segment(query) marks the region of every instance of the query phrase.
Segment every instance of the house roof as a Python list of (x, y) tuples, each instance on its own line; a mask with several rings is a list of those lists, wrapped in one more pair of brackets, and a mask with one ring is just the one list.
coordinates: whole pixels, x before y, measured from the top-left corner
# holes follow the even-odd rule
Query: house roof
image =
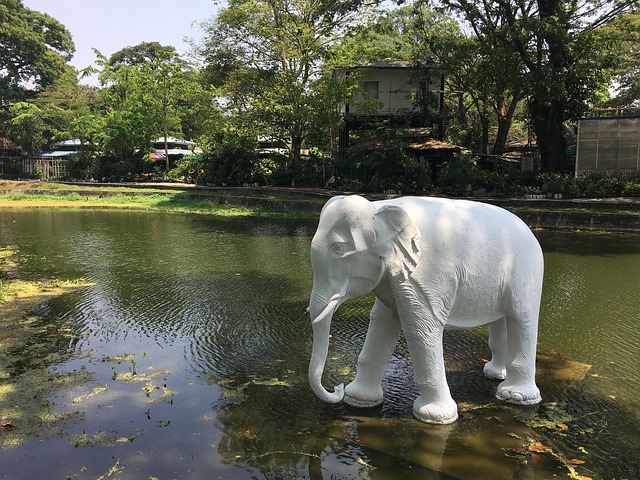
[(347, 65), (333, 69), (336, 71), (342, 71), (360, 69), (409, 69), (413, 67), (411, 62), (404, 60), (392, 59), (382, 60), (383, 61), (365, 63), (354, 65)]
[[(196, 154), (198, 153), (202, 153), (202, 150), (197, 148), (193, 150), (189, 149), (174, 148), (170, 148), (166, 151), (170, 157), (173, 156), (179, 155), (183, 156)], [(156, 149), (155, 154), (164, 158), (165, 153), (165, 149)]]
[[(53, 147), (67, 147), (71, 146), (75, 147), (81, 145), (81, 141), (78, 139), (71, 139), (67, 140), (54, 142), (50, 145)], [(90, 142), (85, 142), (86, 145)]]
[(54, 158), (65, 157), (78, 154), (78, 152), (74, 150), (54, 150), (50, 151), (47, 151), (35, 153), (33, 156), (35, 158)]
[[(196, 142), (180, 139), (173, 137), (169, 137), (169, 135), (166, 139), (166, 142), (169, 143), (180, 145), (189, 146), (195, 146)], [(162, 144), (166, 143), (165, 142), (165, 138), (164, 137), (160, 137), (153, 142), (155, 144), (161, 143)]]
[(404, 60), (392, 59), (383, 60), (383, 61), (367, 63), (360, 65), (352, 67), (353, 68), (365, 68), (388, 69), (402, 69), (411, 68), (412, 66), (411, 62)]

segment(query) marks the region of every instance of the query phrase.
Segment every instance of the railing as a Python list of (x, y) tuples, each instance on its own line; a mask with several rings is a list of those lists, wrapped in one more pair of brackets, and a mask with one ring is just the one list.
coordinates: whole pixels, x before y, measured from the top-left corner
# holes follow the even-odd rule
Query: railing
[(68, 176), (67, 164), (68, 160), (66, 159), (29, 158), (25, 158), (23, 161), (23, 171), (30, 175), (37, 176), (43, 180), (63, 178)]

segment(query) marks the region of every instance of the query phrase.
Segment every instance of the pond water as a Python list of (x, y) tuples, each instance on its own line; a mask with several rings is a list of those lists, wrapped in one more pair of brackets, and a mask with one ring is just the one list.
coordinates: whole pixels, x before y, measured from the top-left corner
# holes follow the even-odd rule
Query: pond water
[[(640, 236), (627, 235), (536, 232), (545, 252), (546, 274), (540, 325), (538, 381), (545, 403), (530, 408), (491, 404), (497, 383), (482, 377), (482, 359), (487, 359), (486, 328), (449, 331), (445, 338), (448, 381), (463, 414), (453, 426), (429, 426), (411, 419), (411, 404), (417, 392), (412, 382), (410, 359), (401, 340), (384, 377), (385, 403), (373, 410), (323, 404), (308, 388), (307, 370), (312, 341), (310, 322), (305, 311), (312, 282), (308, 250), (316, 222), (307, 220), (219, 219), (204, 216), (93, 210), (19, 209), (0, 211), (0, 245), (18, 249), (21, 278), (89, 279), (94, 285), (59, 297), (40, 308), (38, 313), (51, 325), (71, 329), (73, 338), (49, 343), (47, 349), (65, 354), (48, 367), (58, 373), (82, 373), (87, 381), (46, 398), (58, 414), (75, 418), (36, 438), (26, 438), (20, 446), (0, 451), (0, 479), (68, 478), (171, 479), (231, 478), (388, 479), (544, 479), (553, 477), (640, 478), (640, 378), (638, 374), (640, 339)], [(372, 299), (367, 297), (345, 304), (334, 317), (325, 386), (352, 379)], [(28, 371), (31, 349), (14, 367), (13, 376)]]

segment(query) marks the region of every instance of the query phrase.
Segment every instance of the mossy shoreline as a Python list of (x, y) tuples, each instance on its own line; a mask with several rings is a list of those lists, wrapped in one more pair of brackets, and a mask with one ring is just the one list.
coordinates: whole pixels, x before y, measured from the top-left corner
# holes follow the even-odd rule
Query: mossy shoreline
[(280, 217), (303, 218), (317, 216), (324, 202), (330, 195), (317, 196), (285, 192), (277, 194), (267, 191), (263, 192), (247, 189), (210, 189), (184, 185), (160, 184), (149, 184), (143, 187), (133, 185), (129, 186), (115, 185), (73, 185), (43, 182), (22, 182), (0, 181), (0, 208), (15, 207), (102, 208), (106, 208), (203, 214), (227, 217)]
[(19, 253), (14, 247), (0, 247), (0, 449), (19, 447), (30, 438), (56, 434), (68, 423), (79, 419), (80, 412), (58, 412), (48, 398), (57, 391), (82, 385), (92, 381), (91, 376), (85, 371), (63, 374), (55, 371), (52, 367), (73, 353), (72, 347), (67, 351), (49, 346), (71, 344), (75, 337), (73, 330), (62, 325), (48, 323), (37, 313), (38, 307), (57, 297), (92, 285), (84, 279), (62, 281), (55, 279), (21, 280), (17, 264)]
[[(102, 208), (201, 214), (228, 217), (317, 218), (324, 203), (333, 196), (346, 193), (320, 189), (254, 187), (205, 187), (183, 184), (76, 184), (45, 182), (0, 181), (0, 208)], [(616, 198), (543, 200), (472, 197), (473, 200), (494, 204), (510, 210), (521, 218), (532, 228), (539, 229), (620, 232), (640, 232), (640, 200), (633, 198)], [(367, 195), (372, 199), (393, 198), (388, 195)]]

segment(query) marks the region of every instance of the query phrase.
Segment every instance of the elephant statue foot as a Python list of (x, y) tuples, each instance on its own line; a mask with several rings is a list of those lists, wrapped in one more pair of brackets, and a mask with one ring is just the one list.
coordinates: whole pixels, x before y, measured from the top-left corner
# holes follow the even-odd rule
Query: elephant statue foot
[(498, 365), (492, 360), (484, 365), (483, 371), (485, 376), (490, 379), (497, 380), (504, 380), (506, 377), (506, 367), (503, 365)]
[(421, 395), (413, 402), (413, 414), (415, 418), (425, 423), (445, 425), (455, 422), (458, 418), (457, 405), (453, 399), (432, 401), (431, 402), (425, 401), (423, 395)]
[(497, 387), (496, 398), (499, 400), (518, 405), (533, 405), (539, 403), (541, 400), (540, 390), (535, 385), (509, 385), (504, 382)]
[(377, 387), (359, 383), (355, 380), (346, 386), (345, 391), (344, 402), (351, 406), (361, 408), (368, 408), (380, 405), (383, 401), (383, 393), (382, 388), (378, 385)]

